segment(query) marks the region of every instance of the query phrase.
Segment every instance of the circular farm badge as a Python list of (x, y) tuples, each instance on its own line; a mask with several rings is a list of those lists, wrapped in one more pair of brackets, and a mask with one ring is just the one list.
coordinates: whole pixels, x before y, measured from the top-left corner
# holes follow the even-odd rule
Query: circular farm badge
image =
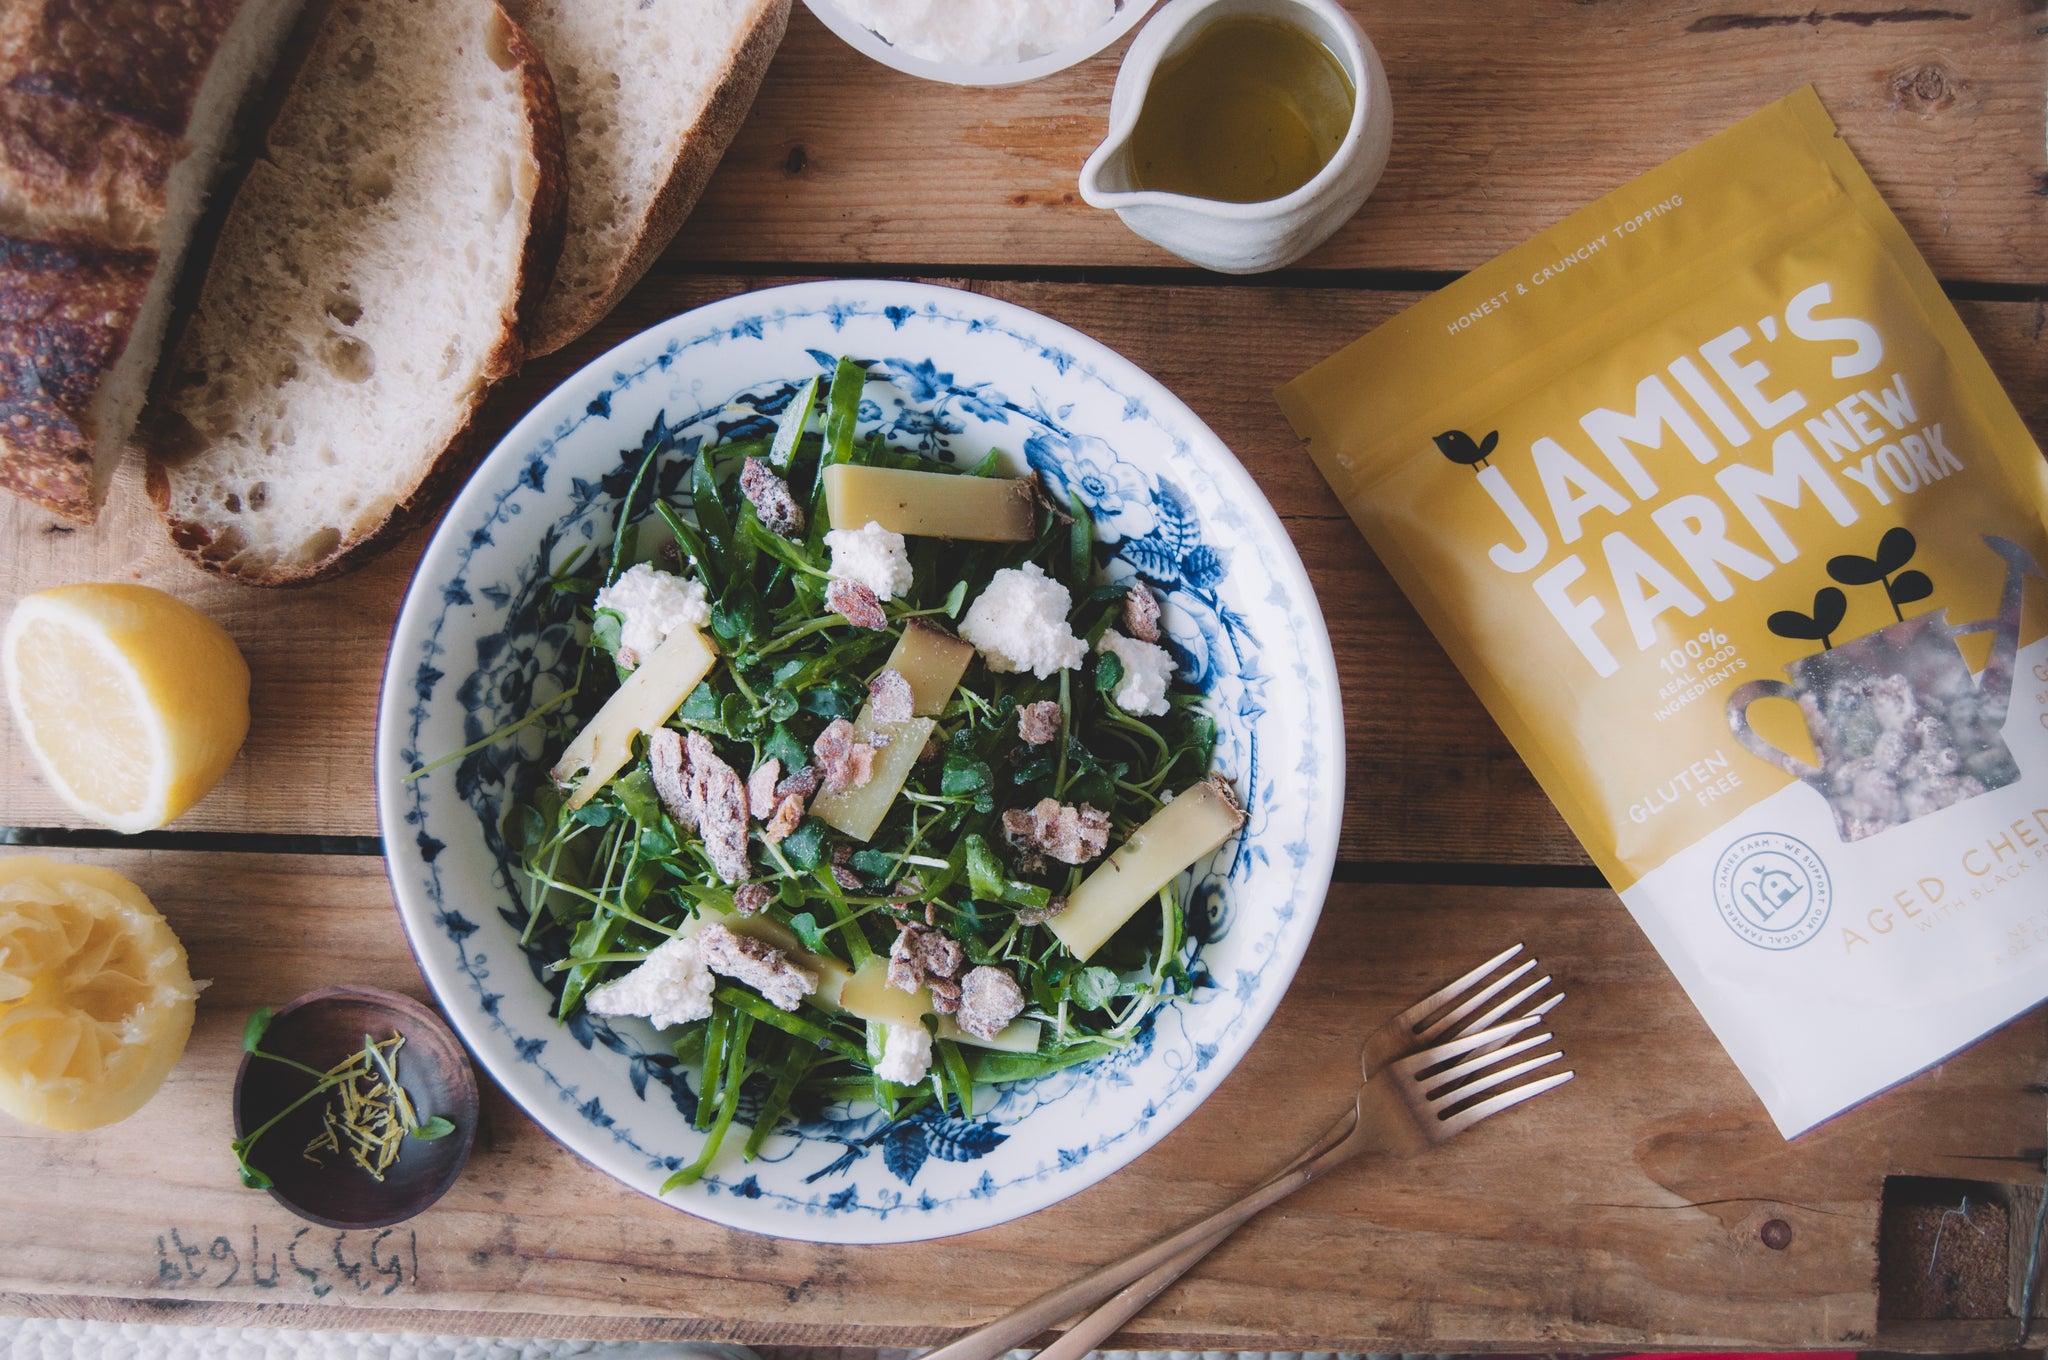
[(1714, 897), (1722, 918), (1739, 937), (1758, 948), (1787, 951), (1805, 943), (1817, 934), (1828, 918), (1832, 894), (1830, 879), (1820, 857), (1803, 842), (1775, 833), (1757, 833), (1735, 842), (1719, 857), (1714, 874)]

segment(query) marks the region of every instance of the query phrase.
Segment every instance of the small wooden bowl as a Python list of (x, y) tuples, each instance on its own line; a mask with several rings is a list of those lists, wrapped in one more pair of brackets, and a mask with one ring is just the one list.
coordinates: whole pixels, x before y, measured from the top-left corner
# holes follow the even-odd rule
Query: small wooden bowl
[[(408, 1140), (380, 1183), (345, 1154), (322, 1153), (323, 1165), (314, 1165), (301, 1152), (319, 1133), (332, 1095), (308, 1101), (265, 1133), (249, 1154), (249, 1162), (272, 1179), (271, 1196), (302, 1219), (337, 1229), (388, 1227), (417, 1215), (439, 1199), (457, 1180), (471, 1149), (479, 1108), (475, 1077), (466, 1051), (438, 1015), (412, 998), (370, 987), (331, 987), (305, 994), (277, 1012), (259, 1047), (324, 1071), (361, 1049), (366, 1033), (380, 1042), (396, 1032), (406, 1039), (397, 1056), (397, 1077), (423, 1120), (437, 1115), (455, 1124), (455, 1131), (435, 1141)], [(233, 1092), (236, 1136), (258, 1127), (313, 1086), (315, 1079), (295, 1068), (245, 1052)]]

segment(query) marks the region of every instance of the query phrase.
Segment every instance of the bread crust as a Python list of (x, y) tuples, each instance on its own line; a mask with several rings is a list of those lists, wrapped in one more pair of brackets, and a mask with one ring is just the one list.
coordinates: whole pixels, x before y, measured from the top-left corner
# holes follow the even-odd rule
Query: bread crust
[(197, 437), (169, 401), (154, 402), (137, 433), (148, 453), (144, 487), (179, 551), (203, 570), (246, 584), (273, 587), (309, 586), (349, 572), (389, 550), (413, 528), (429, 519), (472, 471), (487, 448), (480, 416), (487, 397), (501, 380), (516, 371), (527, 353), (521, 330), (526, 318), (551, 281), (565, 231), (567, 194), (566, 149), (553, 85), (538, 49), (497, 0), (487, 0), (505, 31), (507, 49), (520, 65), (522, 100), (537, 174), (518, 272), (517, 298), (498, 339), (481, 364), (485, 381), (476, 388), (454, 432), (428, 461), (418, 483), (375, 528), (352, 541), (337, 541), (332, 551), (315, 562), (256, 570), (238, 569), (233, 561), (243, 548), (233, 532), (219, 537), (208, 525), (172, 515), (168, 470)]
[(616, 257), (607, 287), (599, 296), (572, 310), (544, 311), (529, 351), (536, 356), (552, 353), (581, 337), (612, 311), (662, 254), (695, 205), (751, 109), (761, 83), (785, 34), (792, 0), (757, 0), (744, 39), (732, 49), (700, 117), (677, 138), (670, 173), (645, 212), (627, 249)]
[(0, 8), (0, 229), (42, 238), (59, 231), (90, 232), (110, 246), (156, 245), (170, 172), (191, 150), (183, 138), (212, 62), (236, 16), (241, 0), (10, 0)]
[(0, 235), (0, 447), (0, 487), (84, 524), (96, 518), (93, 490), (96, 437), (89, 411), (101, 381), (125, 348), (158, 260), (153, 248), (117, 249), (83, 233), (60, 233), (43, 240)]

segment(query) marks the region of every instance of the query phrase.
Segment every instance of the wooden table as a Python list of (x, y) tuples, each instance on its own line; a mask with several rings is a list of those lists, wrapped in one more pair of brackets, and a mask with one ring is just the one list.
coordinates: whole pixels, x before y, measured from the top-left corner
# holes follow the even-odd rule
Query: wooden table
[(285, 596), (205, 580), (175, 559), (128, 477), (100, 527), (76, 532), (16, 504), (0, 505), (0, 594), (95, 578), (141, 579), (180, 593), (229, 627), (254, 669), (254, 725), (243, 755), (218, 791), (168, 831), (126, 841), (82, 829), (39, 784), (11, 731), (0, 738), (0, 825), (130, 874), (164, 907), (210, 987), (188, 1054), (145, 1117), (81, 1137), (0, 1124), (0, 1288), (14, 1311), (125, 1318), (603, 1336), (709, 1336), (808, 1344), (930, 1345), (1228, 1199), (1310, 1138), (1346, 1099), (1358, 1040), (1376, 1021), (1502, 942), (1526, 939), (1572, 994), (1564, 1026), (1578, 1082), (1399, 1174), (1339, 1173), (1257, 1221), (1133, 1324), (1131, 1345), (1407, 1350), (1687, 1347), (2002, 1347), (2020, 1340), (2012, 1321), (1879, 1322), (1876, 1283), (1881, 1189), (1890, 1174), (2039, 1184), (2048, 1029), (2037, 1015), (1789, 1146), (1369, 551), (1278, 416), (1273, 387), (1445, 280), (1810, 79), (1940, 275), (2038, 437), (2048, 433), (2048, 164), (2044, 164), (2044, 13), (2028, 0), (1846, 10), (1613, 0), (1514, 6), (1353, 0), (1388, 65), (1397, 110), (1393, 161), (1365, 211), (1302, 267), (1256, 280), (1219, 279), (1181, 266), (1078, 201), (1075, 172), (1102, 132), (1116, 51), (1023, 89), (977, 91), (923, 84), (858, 59), (799, 8), (751, 120), (668, 257), (610, 320), (571, 350), (531, 366), (491, 410), (497, 429), (587, 359), (660, 317), (767, 282), (846, 273), (932, 278), (1015, 300), (1101, 337), (1182, 395), (1250, 468), (1292, 532), (1325, 606), (1344, 681), (1350, 790), (1339, 869), (1309, 958), (1266, 1038), (1195, 1117), (1122, 1174), (1030, 1219), (935, 1246), (846, 1249), (728, 1232), (630, 1193), (569, 1155), (491, 1089), (471, 1168), (440, 1207), (387, 1234), (311, 1230), (233, 1179), (227, 1097), (245, 1011), (338, 980), (425, 992), (395, 922), (375, 834), (370, 754), (378, 669), (422, 536), (347, 580)]

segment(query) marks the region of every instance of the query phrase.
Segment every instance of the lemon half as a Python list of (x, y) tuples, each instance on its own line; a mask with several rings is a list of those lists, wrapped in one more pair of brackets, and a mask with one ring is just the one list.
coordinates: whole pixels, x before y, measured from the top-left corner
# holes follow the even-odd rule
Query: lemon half
[(16, 723), (50, 786), (80, 815), (128, 834), (156, 828), (184, 813), (220, 780), (239, 749), (248, 729), (249, 670), (231, 638), (211, 619), (177, 598), (148, 586), (112, 583), (58, 587), (25, 597), (17, 604), (0, 639), (0, 663)]
[(94, 866), (58, 863), (39, 855), (0, 857), (0, 1111), (47, 1129), (78, 1130), (99, 1127), (130, 1116), (154, 1094), (182, 1054), (194, 1024), (196, 994), (185, 950), (165, 920), (136, 885), (114, 871)]

